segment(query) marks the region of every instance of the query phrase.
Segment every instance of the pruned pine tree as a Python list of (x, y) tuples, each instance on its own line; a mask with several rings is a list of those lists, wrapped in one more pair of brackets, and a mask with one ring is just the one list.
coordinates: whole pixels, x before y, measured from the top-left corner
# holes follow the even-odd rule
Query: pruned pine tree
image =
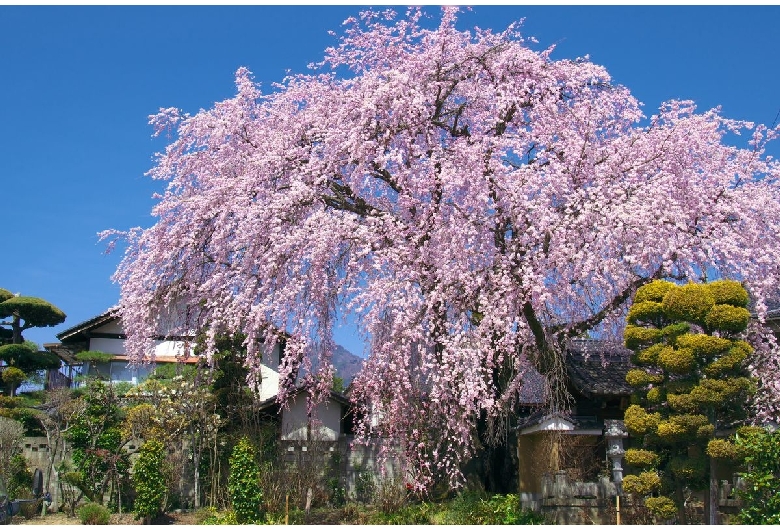
[[(737, 281), (721, 280), (705, 284), (690, 283), (680, 286), (667, 281), (658, 280), (640, 288), (628, 313), (624, 336), (626, 347), (634, 351), (632, 362), (639, 367), (629, 371), (625, 380), (636, 389), (632, 399), (633, 403), (625, 412), (625, 425), (631, 435), (641, 440), (641, 446), (626, 450), (625, 461), (641, 471), (624, 477), (624, 491), (644, 498), (645, 506), (661, 521), (677, 517), (680, 523), (686, 522), (683, 506), (685, 489), (705, 489), (710, 478), (714, 479), (712, 459), (729, 458), (735, 455), (734, 446), (719, 433), (738, 424), (746, 418), (750, 399), (755, 391), (755, 384), (748, 374), (745, 362), (754, 351), (744, 339), (749, 317), (747, 291)], [(711, 514), (718, 506), (709, 505)]]

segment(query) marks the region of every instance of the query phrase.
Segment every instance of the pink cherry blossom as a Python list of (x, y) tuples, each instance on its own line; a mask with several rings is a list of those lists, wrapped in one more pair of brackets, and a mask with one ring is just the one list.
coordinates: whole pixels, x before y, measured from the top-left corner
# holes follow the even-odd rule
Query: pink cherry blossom
[[(139, 362), (147, 358), (154, 336), (206, 329), (210, 337), (239, 330), (247, 335), (248, 363), (256, 375), (266, 346), (288, 333), (280, 397), (284, 399), (301, 367), (320, 367), (309, 382), (322, 394), (330, 385), (334, 325), (339, 315), (354, 314), (370, 345), (365, 367), (354, 383), (356, 406), (364, 409), (363, 436), (384, 436), (407, 454), (412, 486), (420, 491), (440, 476), (461, 484), (459, 465), (476, 451), (476, 423), (484, 420), (498, 436), (506, 426), (529, 366), (560, 375), (564, 342), (571, 337), (618, 328), (636, 288), (656, 278), (698, 278), (703, 274), (742, 279), (764, 316), (768, 299), (777, 293), (780, 262), (780, 217), (777, 163), (764, 153), (777, 130), (724, 118), (717, 109), (699, 113), (691, 101), (670, 101), (647, 119), (628, 89), (613, 83), (605, 68), (585, 60), (552, 60), (551, 49), (536, 51), (526, 44), (515, 25), (502, 32), (457, 29), (457, 9), (444, 8), (438, 28), (423, 28), (419, 9), (402, 16), (371, 12), (347, 21), (344, 35), (310, 74), (290, 76), (264, 95), (243, 67), (236, 73), (236, 96), (190, 116), (169, 108), (150, 118), (157, 134), (175, 134), (148, 175), (169, 184), (153, 211), (158, 221), (150, 228), (134, 233), (115, 278), (121, 287), (121, 308), (130, 356)], [(755, 368), (765, 382), (764, 416), (778, 415), (777, 354), (770, 353)], [(749, 147), (728, 146), (723, 137), (733, 132), (748, 133)]]

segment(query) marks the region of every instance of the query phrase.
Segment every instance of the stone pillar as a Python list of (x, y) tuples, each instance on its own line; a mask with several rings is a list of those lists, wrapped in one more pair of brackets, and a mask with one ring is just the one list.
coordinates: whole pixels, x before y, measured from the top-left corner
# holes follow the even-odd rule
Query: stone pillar
[(629, 436), (622, 420), (605, 420), (605, 425), (604, 434), (607, 446), (607, 455), (610, 459), (612, 463), (613, 481), (617, 488), (618, 495), (622, 494), (622, 483), (623, 477), (622, 460), (625, 453), (623, 446), (623, 439)]

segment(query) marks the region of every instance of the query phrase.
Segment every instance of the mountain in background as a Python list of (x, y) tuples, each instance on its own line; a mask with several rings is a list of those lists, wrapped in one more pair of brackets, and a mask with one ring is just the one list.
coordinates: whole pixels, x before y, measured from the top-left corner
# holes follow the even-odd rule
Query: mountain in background
[(342, 346), (336, 345), (332, 358), (332, 362), (337, 376), (342, 378), (346, 387), (360, 370), (362, 366), (364, 359), (352, 353)]

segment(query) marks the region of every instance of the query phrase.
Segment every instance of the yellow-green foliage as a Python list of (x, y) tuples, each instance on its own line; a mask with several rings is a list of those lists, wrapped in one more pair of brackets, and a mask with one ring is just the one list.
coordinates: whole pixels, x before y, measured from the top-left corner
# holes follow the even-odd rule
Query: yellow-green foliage
[(738, 333), (744, 331), (747, 327), (751, 315), (747, 309), (740, 307), (736, 307), (729, 305), (719, 304), (713, 306), (705, 318), (705, 324), (711, 329), (727, 332)]
[(658, 436), (664, 441), (668, 443), (676, 442), (687, 437), (687, 432), (684, 427), (674, 422), (668, 421), (663, 421), (658, 424), (657, 432)]
[(649, 346), (658, 342), (663, 339), (663, 333), (661, 330), (654, 328), (647, 328), (629, 324), (625, 327), (624, 336), (625, 345), (628, 349), (635, 350), (641, 347)]
[(704, 368), (704, 373), (710, 377), (716, 377), (725, 375), (738, 369), (752, 350), (748, 345), (747, 349), (741, 346), (741, 344), (747, 344), (742, 342), (729, 350), (728, 354), (724, 355)]
[(667, 394), (667, 401), (670, 408), (676, 412), (691, 412), (695, 410), (698, 404), (693, 400), (689, 394)]
[(738, 460), (743, 455), (737, 446), (729, 441), (724, 439), (713, 439), (708, 442), (706, 454), (711, 457), (717, 459), (734, 461)]
[(639, 288), (636, 293), (634, 300), (634, 304), (648, 301), (661, 302), (668, 291), (675, 286), (672, 282), (661, 280), (656, 280)]
[(727, 354), (704, 367), (703, 372), (709, 377), (719, 377), (727, 375), (737, 369), (738, 369), (747, 356), (744, 351), (737, 349), (731, 351)]
[(674, 415), (664, 421), (660, 421), (656, 431), (659, 437), (666, 443), (672, 443), (686, 440), (701, 436), (710, 430), (710, 425), (706, 416), (694, 414), (682, 414), (678, 415)]
[(660, 478), (656, 472), (653, 471), (649, 472), (644, 472), (639, 475), (626, 475), (623, 480), (623, 489), (629, 493), (633, 493), (644, 496), (648, 495), (659, 488), (661, 484)]
[(669, 464), (669, 468), (672, 474), (680, 480), (691, 482), (695, 482), (703, 480), (706, 476), (707, 470), (706, 471), (707, 462), (706, 458), (700, 457), (696, 458), (676, 457), (671, 460)]
[(651, 324), (658, 320), (659, 318), (664, 316), (663, 307), (661, 303), (647, 300), (649, 301), (634, 303), (631, 307), (627, 316), (627, 321), (631, 324), (636, 324), (641, 322)]
[(719, 380), (708, 379), (703, 381), (691, 390), (690, 397), (698, 406), (705, 407), (711, 407), (721, 405), (725, 400), (721, 390), (725, 390), (725, 386), (724, 382)]
[(713, 437), (715, 432), (715, 427), (711, 424), (706, 424), (708, 425), (703, 425), (697, 429), (696, 436), (700, 439), (707, 439)]
[(688, 322), (703, 323), (707, 315), (715, 304), (715, 299), (706, 286), (701, 284), (690, 283), (683, 286), (676, 286), (668, 291), (663, 299), (663, 306), (668, 316), (674, 320), (680, 320)]
[(668, 343), (673, 345), (676, 341), (677, 337), (687, 333), (690, 331), (690, 325), (685, 322), (680, 322), (678, 323), (670, 324), (661, 329), (662, 335), (666, 338)]
[(677, 513), (677, 508), (674, 502), (670, 498), (663, 496), (652, 497), (645, 500), (645, 506), (654, 516), (661, 520), (666, 520), (674, 518)]
[(660, 403), (664, 400), (665, 394), (660, 387), (654, 387), (647, 391), (646, 397), (649, 403), (656, 404)]
[(655, 452), (643, 449), (632, 449), (634, 448), (626, 450), (624, 458), (627, 463), (633, 466), (641, 468), (648, 468), (657, 466), (659, 463), (659, 456)]
[(665, 348), (658, 354), (658, 361), (661, 367), (668, 372), (679, 374), (686, 374), (691, 372), (696, 366), (696, 361), (694, 353), (691, 349), (683, 348), (679, 349)]
[(634, 364), (638, 366), (643, 366), (656, 365), (659, 353), (666, 347), (664, 344), (656, 344), (647, 348), (641, 349), (634, 353), (631, 359)]
[(681, 394), (690, 392), (695, 385), (695, 382), (690, 380), (673, 380), (667, 382), (666, 386), (666, 390), (668, 394)]
[(766, 429), (762, 427), (752, 425), (740, 426), (742, 427), (737, 428), (737, 435), (743, 437), (757, 436), (767, 433)]
[(747, 307), (749, 301), (749, 297), (747, 292), (739, 282), (731, 280), (719, 280), (706, 284), (714, 298), (716, 304), (726, 304), (738, 307)]
[(742, 396), (746, 397), (755, 393), (755, 385), (749, 378), (743, 377), (732, 377), (725, 379), (703, 379), (690, 392), (691, 398), (695, 400), (699, 405), (705, 407), (722, 405), (727, 401)]
[(641, 435), (655, 431), (661, 419), (660, 413), (654, 413), (650, 414), (640, 406), (636, 405), (630, 405), (624, 413), (624, 424), (631, 435)]
[(727, 352), (732, 347), (733, 342), (727, 339), (712, 336), (705, 334), (695, 334), (687, 333), (676, 338), (676, 346), (679, 348), (691, 349), (696, 357), (707, 359)]
[(643, 370), (639, 369), (632, 369), (627, 372), (625, 379), (630, 386), (641, 387), (650, 384), (663, 382), (663, 375), (658, 375), (650, 374)]

